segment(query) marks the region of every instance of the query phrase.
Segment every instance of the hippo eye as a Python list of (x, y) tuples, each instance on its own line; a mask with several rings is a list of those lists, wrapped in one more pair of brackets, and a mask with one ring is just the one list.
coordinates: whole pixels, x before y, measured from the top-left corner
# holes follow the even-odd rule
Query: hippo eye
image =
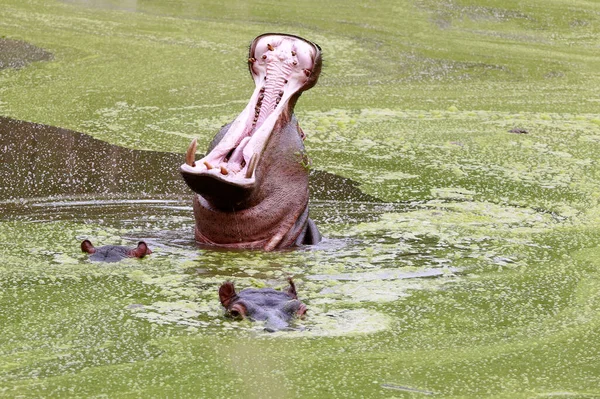
[(234, 308), (229, 311), (229, 314), (232, 318), (242, 320), (245, 318), (245, 314), (242, 310), (236, 309)]

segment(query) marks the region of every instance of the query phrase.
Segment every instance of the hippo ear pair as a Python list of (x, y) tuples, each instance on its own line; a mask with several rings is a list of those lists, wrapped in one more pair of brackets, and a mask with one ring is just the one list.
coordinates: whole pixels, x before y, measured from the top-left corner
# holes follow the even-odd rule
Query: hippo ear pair
[[(152, 254), (152, 252), (144, 241), (140, 241), (135, 249), (130, 250), (129, 256), (133, 257), (142, 258), (147, 255)], [(91, 241), (87, 240), (82, 241), (81, 246), (81, 251), (89, 254), (93, 254), (96, 252), (96, 248), (94, 246)]]

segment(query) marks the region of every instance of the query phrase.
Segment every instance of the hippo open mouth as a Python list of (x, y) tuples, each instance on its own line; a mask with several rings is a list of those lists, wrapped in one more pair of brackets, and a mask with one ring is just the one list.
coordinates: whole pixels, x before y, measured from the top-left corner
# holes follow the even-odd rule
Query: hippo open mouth
[(308, 214), (308, 160), (303, 143), (304, 135), (293, 113), (295, 105), (302, 92), (315, 86), (321, 70), (321, 49), (315, 44), (296, 36), (281, 34), (266, 34), (256, 37), (250, 47), (248, 65), (256, 87), (247, 106), (233, 122), (223, 127), (210, 144), (207, 155), (195, 161), (196, 140), (193, 140), (187, 151), (185, 163), (179, 169), (186, 183), (194, 192), (195, 239), (199, 243), (232, 248), (261, 248), (268, 250), (292, 246), (318, 243), (321, 237), (316, 226)]
[(223, 196), (232, 196), (234, 189), (225, 185), (234, 186), (243, 191), (253, 188), (256, 182), (256, 170), (262, 154), (277, 124), (290, 119), (296, 102), (301, 92), (309, 89), (315, 85), (321, 70), (321, 50), (319, 46), (296, 36), (284, 34), (265, 34), (255, 38), (250, 47), (248, 62), (250, 71), (256, 86), (248, 105), (230, 125), (225, 134), (209, 153), (199, 161), (195, 161), (196, 143), (194, 138), (187, 151), (186, 162), (181, 167), (181, 172), (188, 185), (198, 194), (214, 196), (216, 191), (220, 191)]

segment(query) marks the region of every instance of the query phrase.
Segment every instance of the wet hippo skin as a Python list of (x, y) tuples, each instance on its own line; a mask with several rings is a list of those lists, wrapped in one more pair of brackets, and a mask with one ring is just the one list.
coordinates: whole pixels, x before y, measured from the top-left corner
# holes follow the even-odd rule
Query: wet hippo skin
[(305, 315), (307, 310), (305, 304), (298, 300), (295, 285), (290, 277), (288, 281), (290, 285), (286, 291), (278, 291), (271, 288), (255, 289), (245, 289), (236, 294), (233, 283), (229, 282), (222, 284), (219, 290), (219, 296), (221, 304), (225, 307), (226, 311), (231, 317), (244, 319), (247, 318), (257, 321), (266, 321), (265, 328), (268, 331), (275, 331), (285, 329), (289, 327), (289, 322), (295, 317), (301, 317)]
[(89, 240), (84, 240), (81, 244), (81, 251), (90, 254), (89, 260), (100, 262), (117, 262), (125, 258), (130, 258), (134, 257), (141, 258), (152, 253), (152, 252), (145, 242), (139, 242), (137, 248), (129, 248), (124, 246), (108, 245), (96, 248)]
[(321, 236), (313, 221), (308, 217), (309, 181), (309, 161), (304, 148), (304, 135), (293, 113), (295, 105), (301, 93), (315, 86), (321, 69), (321, 50), (317, 45), (296, 36), (281, 34), (263, 34), (251, 43), (248, 64), (256, 87), (247, 106), (235, 120), (220, 131), (210, 145), (208, 154), (199, 160), (195, 160), (196, 140), (192, 141), (180, 171), (185, 181), (194, 192), (195, 240), (200, 243), (231, 248), (260, 248), (270, 250), (298, 245), (319, 243)]

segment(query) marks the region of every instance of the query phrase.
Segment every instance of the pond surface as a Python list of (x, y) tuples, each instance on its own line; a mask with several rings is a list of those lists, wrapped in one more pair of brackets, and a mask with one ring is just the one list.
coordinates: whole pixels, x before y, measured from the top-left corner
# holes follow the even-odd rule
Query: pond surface
[[(600, 5), (563, 2), (430, 1), (363, 3), (273, 3), (169, 1), (6, 1), (0, 9), (1, 50), (0, 94), (0, 397), (390, 397), (413, 398), (428, 396), (465, 398), (600, 397), (600, 167), (600, 71)], [(253, 86), (245, 67), (246, 46), (254, 36), (267, 31), (293, 32), (321, 44), (326, 62), (319, 84), (301, 98), (296, 108), (312, 161), (310, 213), (326, 238), (320, 245), (279, 252), (211, 250), (194, 244), (191, 195), (177, 172), (190, 139), (197, 136), (201, 148), (243, 108)], [(294, 331), (266, 332), (260, 323), (240, 322), (225, 318), (217, 294), (221, 282), (231, 279), (237, 287), (285, 287), (293, 275), (300, 299), (308, 306), (308, 318), (293, 322)], [(78, 248), (84, 238), (98, 245), (148, 243), (154, 254), (113, 264), (92, 263)]]

